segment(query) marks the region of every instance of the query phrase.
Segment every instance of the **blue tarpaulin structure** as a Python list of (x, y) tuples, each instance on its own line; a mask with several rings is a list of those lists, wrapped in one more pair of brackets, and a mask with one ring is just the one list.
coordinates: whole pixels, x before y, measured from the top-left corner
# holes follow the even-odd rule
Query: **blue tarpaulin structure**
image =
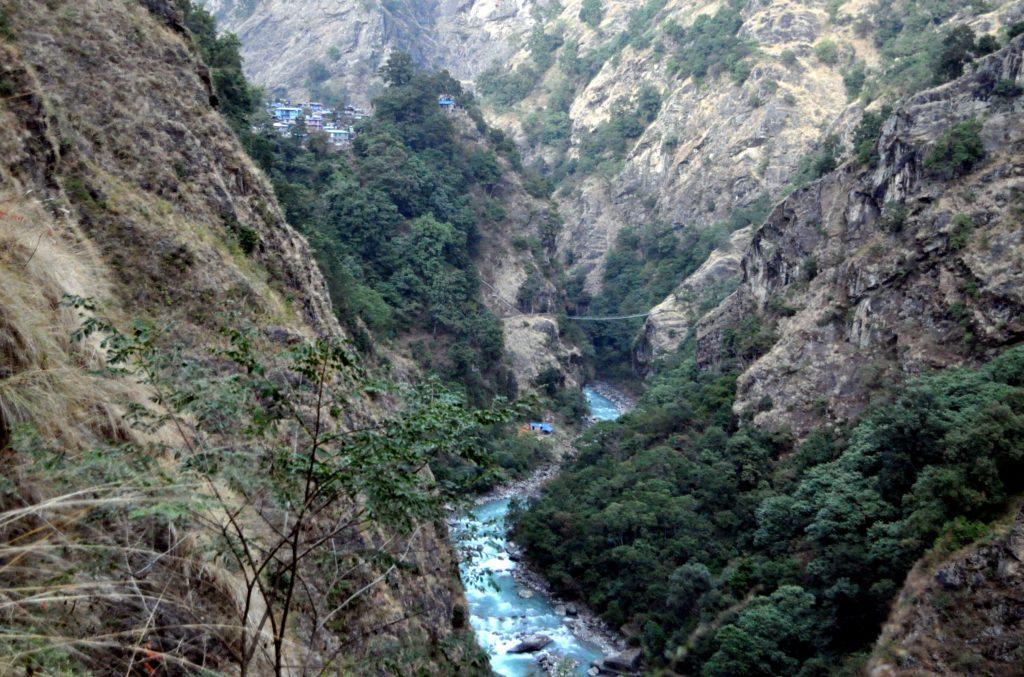
[(545, 434), (552, 434), (554, 431), (553, 425), (549, 423), (543, 422), (530, 422), (529, 426), (532, 431), (537, 431), (541, 432)]

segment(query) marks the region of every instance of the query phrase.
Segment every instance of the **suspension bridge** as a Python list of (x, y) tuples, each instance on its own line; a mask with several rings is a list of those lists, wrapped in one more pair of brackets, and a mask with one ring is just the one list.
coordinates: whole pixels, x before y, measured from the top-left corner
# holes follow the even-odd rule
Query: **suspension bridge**
[[(652, 313), (653, 309), (645, 312), (632, 314), (611, 316), (600, 316), (558, 315), (569, 320), (588, 322), (596, 322), (619, 321), (649, 317)], [(502, 319), (514, 319), (520, 317), (529, 317), (537, 314), (530, 314), (522, 313), (516, 304), (503, 297), (499, 291), (481, 278), (480, 282), (493, 292), (494, 297), (517, 314), (502, 316)]]

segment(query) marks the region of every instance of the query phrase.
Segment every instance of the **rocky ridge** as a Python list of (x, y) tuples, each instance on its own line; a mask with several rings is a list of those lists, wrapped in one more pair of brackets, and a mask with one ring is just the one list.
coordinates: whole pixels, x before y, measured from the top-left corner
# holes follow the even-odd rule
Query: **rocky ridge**
[(493, 61), (507, 58), (530, 31), (535, 21), (534, 12), (547, 4), (542, 0), (446, 0), (383, 2), (372, 0), (367, 2), (314, 0), (203, 0), (203, 4), (217, 17), (220, 28), (237, 34), (241, 40), (249, 79), (270, 90), (280, 88), (296, 98), (310, 93), (310, 67), (315, 61), (325, 67), (324, 79), (314, 84), (345, 101), (366, 108), (382, 83), (377, 73), (391, 51), (398, 49), (410, 53), (420, 65), (433, 69), (448, 69), (456, 79), (471, 80)]
[(1024, 512), (1018, 512), (1010, 524), (1000, 526), (979, 542), (945, 558), (927, 557), (912, 570), (876, 645), (867, 672), (872, 677), (929, 674), (1014, 674), (1019, 668), (1024, 647), (1024, 543)]
[(704, 264), (681, 284), (669, 297), (653, 308), (635, 345), (633, 356), (635, 369), (640, 376), (652, 373), (656, 361), (674, 353), (695, 327), (710, 305), (715, 306), (723, 295), (730, 293), (739, 283), (742, 277), (741, 262), (753, 234), (753, 227), (746, 227), (733, 232), (727, 246), (714, 250)]
[[(827, 133), (846, 138), (858, 120), (862, 105), (846, 96), (841, 63), (825, 63), (815, 55), (815, 46), (826, 39), (839, 44), (843, 62), (874, 65), (880, 59), (872, 43), (856, 33), (856, 25), (872, 11), (869, 0), (840, 3), (832, 19), (827, 1), (763, 0), (746, 4), (737, 36), (754, 44), (749, 74), (739, 85), (726, 73), (702, 81), (674, 76), (669, 72), (664, 27), (675, 21), (685, 31), (702, 15), (712, 15), (725, 4), (700, 0), (670, 0), (662, 4), (651, 21), (654, 37), (645, 47), (628, 46), (604, 63), (600, 70), (573, 98), (569, 114), (572, 124), (570, 156), (578, 154), (581, 135), (609, 118), (615, 101), (632, 99), (645, 84), (657, 88), (662, 102), (657, 116), (630, 148), (622, 162), (600, 170), (564, 189), (558, 196), (566, 225), (558, 247), (573, 262), (572, 270), (585, 272), (589, 292), (598, 290), (605, 257), (620, 230), (658, 220), (677, 229), (706, 229), (766, 199), (777, 199), (791, 181), (801, 161)], [(581, 54), (611, 39), (627, 27), (628, 17), (644, 3), (605, 3), (605, 18), (595, 30), (579, 21), (580, 2), (567, 2), (559, 15), (547, 24), (548, 31), (561, 31), (566, 41), (577, 40)], [(524, 101), (513, 109), (492, 111), (495, 120), (528, 146), (523, 124), (529, 113), (549, 105), (563, 77), (553, 67)], [(1004, 20), (1018, 17), (1023, 8), (1017, 2), (1001, 2), (984, 15), (951, 18), (951, 24), (967, 22), (980, 32), (996, 29)], [(529, 52), (521, 49), (510, 61), (510, 66), (530, 62)], [(541, 147), (527, 157), (553, 161), (552, 152)]]
[[(1005, 96), (997, 83), (1024, 84), (1024, 39), (1017, 38), (1008, 47), (980, 61), (970, 74), (947, 85), (915, 95), (886, 122), (877, 147), (878, 167), (869, 171), (851, 162), (781, 202), (757, 231), (742, 260), (743, 282), (737, 290), (697, 325), (698, 363), (706, 369), (723, 357), (726, 334), (754, 316), (777, 337), (769, 351), (746, 367), (739, 379), (736, 411), (751, 414), (758, 426), (790, 428), (798, 435), (826, 422), (843, 422), (857, 415), (880, 385), (930, 370), (982, 361), (1023, 339), (1024, 237), (1020, 226), (1024, 205), (1024, 130), (1020, 90)], [(977, 120), (985, 157), (963, 174), (950, 178), (930, 157), (941, 139), (957, 125)]]
[[(560, 335), (558, 323), (551, 313), (560, 303), (560, 293), (554, 281), (549, 259), (552, 252), (544, 251), (543, 230), (557, 220), (557, 208), (551, 201), (531, 196), (524, 188), (521, 177), (505, 159), (500, 159), (501, 179), (486, 196), (501, 203), (505, 216), (501, 224), (481, 230), (473, 258), (482, 281), (481, 298), (488, 309), (501, 320), (506, 349), (520, 393), (531, 390), (538, 375), (549, 369), (560, 371), (566, 387), (581, 386), (582, 354), (580, 348)], [(456, 122), (460, 131), (460, 141), (467, 148), (485, 148), (479, 133), (464, 114), (456, 113)], [(528, 307), (519, 307), (519, 292), (528, 279), (533, 281), (535, 289)]]

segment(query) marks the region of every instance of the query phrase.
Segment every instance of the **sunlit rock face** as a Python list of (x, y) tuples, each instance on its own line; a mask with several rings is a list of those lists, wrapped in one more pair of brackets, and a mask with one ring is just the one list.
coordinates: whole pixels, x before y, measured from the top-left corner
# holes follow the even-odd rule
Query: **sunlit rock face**
[(364, 108), (382, 85), (377, 72), (392, 50), (409, 52), (421, 65), (436, 69), (448, 69), (456, 79), (471, 80), (495, 60), (507, 58), (534, 26), (534, 7), (546, 5), (546, 0), (404, 0), (389, 2), (376, 0), (203, 0), (204, 6), (216, 15), (221, 29), (239, 35), (249, 77), (272, 92), (278, 89), (293, 97), (302, 97), (313, 91), (323, 92)]
[[(730, 339), (753, 317), (771, 337), (765, 353), (748, 364), (738, 380), (736, 410), (750, 414), (759, 426), (790, 429), (799, 435), (824, 423), (850, 421), (885, 384), (930, 371), (966, 363), (983, 362), (1024, 338), (1024, 233), (1020, 227), (1024, 206), (1024, 128), (1021, 97), (1000, 96), (997, 82), (1024, 84), (1024, 38), (1017, 38), (1009, 47), (981, 60), (966, 77), (909, 98), (885, 124), (877, 147), (878, 167), (872, 170), (849, 163), (782, 201), (755, 234), (741, 261), (743, 281), (735, 292), (699, 323), (696, 332), (698, 366), (708, 369), (730, 357)], [(961, 123), (977, 123), (985, 158), (953, 177), (939, 175), (927, 159), (942, 136)]]

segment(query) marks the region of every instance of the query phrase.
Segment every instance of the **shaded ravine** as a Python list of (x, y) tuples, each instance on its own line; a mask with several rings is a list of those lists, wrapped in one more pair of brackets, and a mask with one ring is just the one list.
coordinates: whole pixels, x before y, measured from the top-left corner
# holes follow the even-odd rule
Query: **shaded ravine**
[[(509, 554), (515, 548), (508, 542), (505, 519), (512, 496), (483, 502), (457, 522), (456, 529), (464, 536), (463, 549), (474, 552), (460, 567), (470, 611), (471, 621), (479, 643), (488, 653), (494, 673), (508, 677), (544, 674), (538, 659), (539, 653), (512, 654), (508, 652), (524, 638), (535, 635), (545, 635), (553, 641), (542, 650), (552, 658), (554, 663), (567, 659), (576, 663), (575, 673), (585, 675), (590, 663), (606, 654), (607, 649), (594, 640), (578, 635), (569, 626), (574, 621), (565, 615), (566, 609), (545, 594), (522, 584), (514, 574), (518, 565)], [(585, 388), (584, 392), (591, 415), (596, 420), (614, 420), (623, 413), (614, 402), (591, 388)]]

